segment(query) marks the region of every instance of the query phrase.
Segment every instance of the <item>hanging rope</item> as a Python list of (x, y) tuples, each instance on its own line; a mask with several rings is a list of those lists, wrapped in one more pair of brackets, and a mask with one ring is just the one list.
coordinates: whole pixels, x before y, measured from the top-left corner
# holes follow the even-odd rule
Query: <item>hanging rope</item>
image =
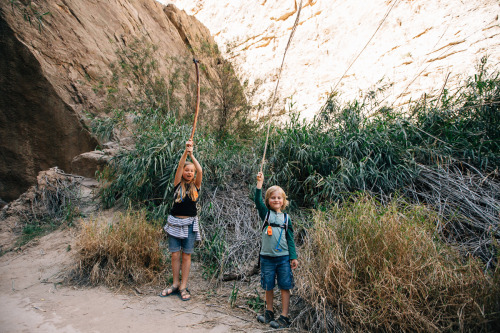
[(400, 0), (395, 0), (392, 5), (388, 10), (379, 24), (377, 28), (368, 41), (362, 49), (354, 59), (342, 75), (334, 87), (331, 91), (334, 92), (341, 81), (355, 62), (366, 48), (374, 37), (382, 25), (385, 21), (392, 10), (399, 1)]
[(199, 69), (198, 65), (199, 61), (194, 58), (193, 57), (193, 61), (194, 63), (196, 68), (197, 84), (197, 101), (194, 118), (193, 126), (190, 138), (191, 142), (193, 140), (196, 128), (197, 120), (199, 111), (200, 99), (200, 82)]
[(292, 28), (289, 39), (284, 52), (282, 62), (278, 74), (276, 86), (272, 98), (272, 102), (271, 107), (269, 113), (269, 117), (268, 121), (267, 132), (263, 155), (260, 167), (260, 172), (262, 172), (265, 161), (269, 137), (271, 121), (271, 117), (275, 102), (277, 91), (279, 84), (284, 63), (286, 54), (288, 49), (290, 45), (298, 24), (301, 11), (302, 7), (302, 0), (301, 0), (298, 9), (296, 19)]

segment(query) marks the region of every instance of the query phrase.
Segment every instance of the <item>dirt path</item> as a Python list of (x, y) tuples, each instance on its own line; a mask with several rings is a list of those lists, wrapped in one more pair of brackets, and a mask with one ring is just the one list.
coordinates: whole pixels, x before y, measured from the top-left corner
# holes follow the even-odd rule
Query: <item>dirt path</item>
[(0, 258), (0, 332), (239, 332), (259, 332), (270, 328), (259, 326), (249, 312), (232, 310), (224, 304), (209, 304), (197, 292), (197, 285), (191, 286), (193, 293), (193, 300), (184, 303), (177, 297), (159, 298), (154, 291), (132, 294), (115, 293), (105, 288), (81, 288), (61, 286), (61, 274), (72, 262), (72, 251), (74, 239), (70, 230), (55, 231), (33, 243), (21, 252), (9, 252)]

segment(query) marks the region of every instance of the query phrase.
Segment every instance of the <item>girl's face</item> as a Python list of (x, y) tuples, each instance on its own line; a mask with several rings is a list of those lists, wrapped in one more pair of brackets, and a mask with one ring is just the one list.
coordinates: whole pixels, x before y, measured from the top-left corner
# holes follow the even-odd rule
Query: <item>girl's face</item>
[(185, 181), (189, 182), (193, 180), (195, 175), (195, 169), (194, 165), (190, 164), (191, 165), (187, 165), (184, 167), (182, 176)]
[(277, 191), (279, 190), (272, 192), (268, 200), (268, 201), (270, 208), (271, 208), (277, 212), (281, 212), (281, 208), (283, 205), (283, 197), (281, 191)]

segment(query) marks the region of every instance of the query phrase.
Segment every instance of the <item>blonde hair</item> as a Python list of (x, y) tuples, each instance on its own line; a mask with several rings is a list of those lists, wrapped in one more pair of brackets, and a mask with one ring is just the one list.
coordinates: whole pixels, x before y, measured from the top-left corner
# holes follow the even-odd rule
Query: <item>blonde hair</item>
[(279, 186), (275, 185), (267, 189), (265, 196), (265, 203), (268, 209), (269, 207), (270, 209), (269, 200), (269, 199), (272, 193), (278, 191), (282, 195), (283, 199), (283, 204), (281, 208), (281, 210), (285, 209), (288, 206), (289, 202), (288, 202), (286, 194), (283, 189)]
[[(190, 182), (186, 181), (182, 176), (179, 188), (177, 190), (175, 202), (180, 203), (185, 198), (186, 194), (194, 201), (196, 201), (198, 197), (198, 191), (194, 183), (194, 182), (196, 178), (195, 176)], [(184, 168), (190, 165), (194, 165), (194, 164), (188, 161), (186, 161), (183, 167)]]

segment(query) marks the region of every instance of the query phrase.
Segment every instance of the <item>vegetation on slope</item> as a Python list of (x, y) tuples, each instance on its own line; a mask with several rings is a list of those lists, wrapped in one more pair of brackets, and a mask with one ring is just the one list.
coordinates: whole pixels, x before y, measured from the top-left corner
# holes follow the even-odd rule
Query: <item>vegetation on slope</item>
[[(294, 116), (285, 124), (273, 127), (266, 168), (267, 184), (280, 184), (290, 196), (303, 265), (296, 273), (300, 285), (298, 302), (303, 302), (295, 324), (311, 330), (333, 330), (340, 325), (356, 330), (376, 330), (391, 331), (410, 330), (425, 331), (486, 330), (499, 321), (498, 256), (500, 191), (498, 168), (500, 160), (500, 79), (497, 73), (488, 73), (484, 60), (479, 66), (477, 75), (455, 91), (444, 90), (437, 98), (425, 98), (412, 104), (405, 111), (389, 107), (372, 110), (373, 101), (366, 100), (340, 105), (332, 94), (319, 115), (311, 122), (303, 122)], [(245, 126), (246, 133), (226, 131), (222, 134), (215, 128), (206, 126), (197, 131), (195, 153), (204, 167), (204, 180), (200, 203), (200, 213), (205, 240), (197, 252), (207, 275), (219, 280), (233, 273), (237, 276), (247, 275), (258, 254), (259, 222), (249, 197), (263, 149), (264, 133), (254, 126)], [(151, 105), (134, 111), (135, 149), (122, 151), (99, 177), (103, 185), (101, 197), (107, 207), (118, 203), (138, 209), (147, 208), (149, 220), (165, 220), (171, 205), (173, 172), (190, 131), (190, 122), (176, 117), (176, 113), (159, 105)], [(311, 272), (315, 265), (326, 266), (319, 272)], [(331, 315), (325, 316), (325, 309), (332, 310)], [(251, 123), (246, 117), (241, 124)]]

